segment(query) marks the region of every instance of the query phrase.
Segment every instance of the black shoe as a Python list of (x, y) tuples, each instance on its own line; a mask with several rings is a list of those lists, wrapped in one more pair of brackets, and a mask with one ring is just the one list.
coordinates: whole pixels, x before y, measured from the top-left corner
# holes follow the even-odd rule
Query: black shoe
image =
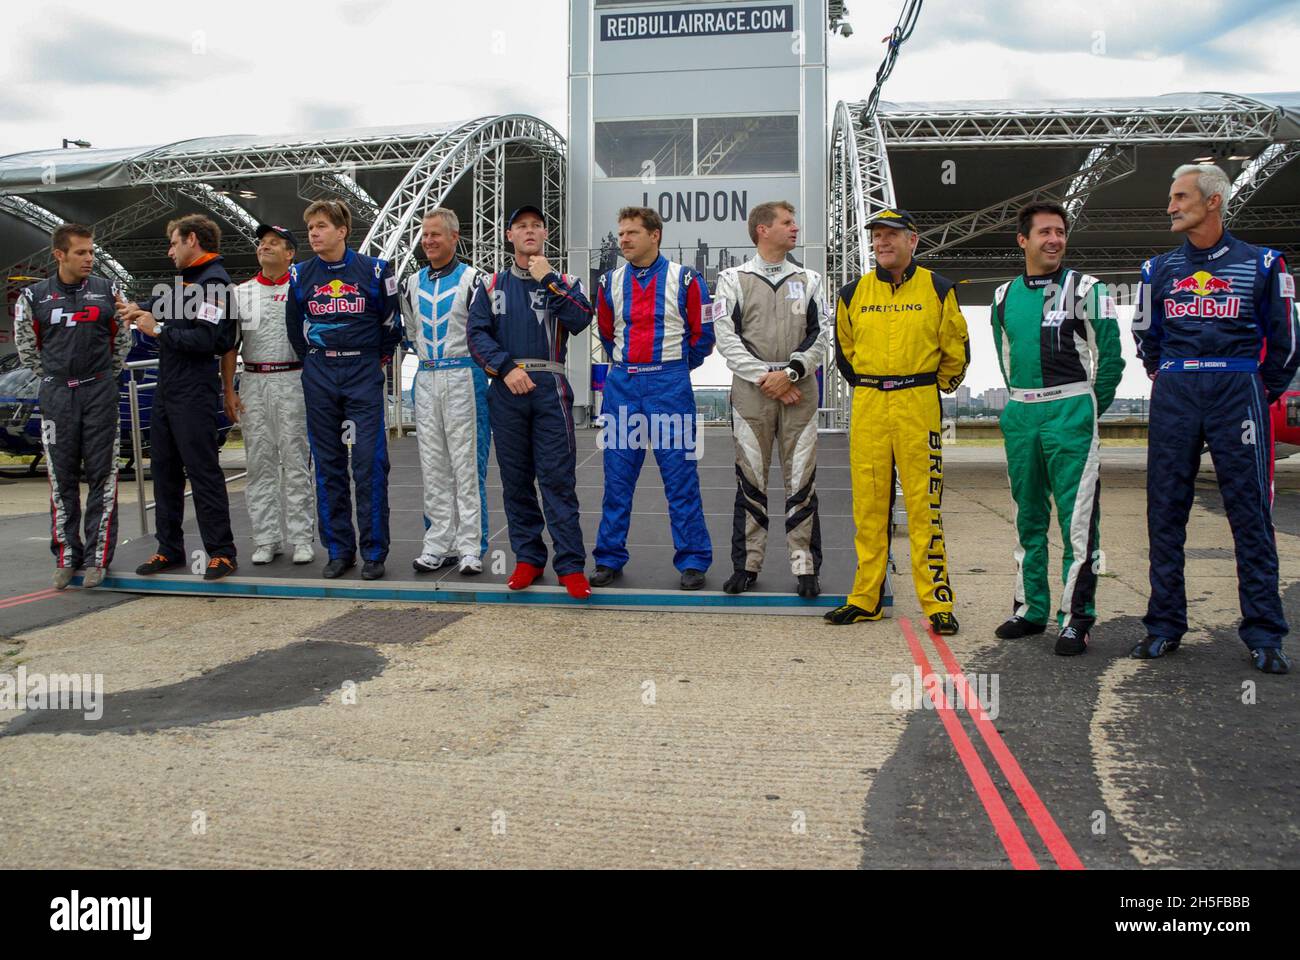
[(995, 635), (1001, 639), (1018, 639), (1026, 636), (1044, 634), (1046, 627), (1046, 623), (1035, 623), (1019, 616), (1013, 616), (996, 628)]
[(614, 580), (621, 576), (621, 570), (602, 565), (597, 565), (593, 574), (589, 581), (590, 586), (595, 587), (606, 587), (613, 583)]
[(1073, 656), (1085, 653), (1087, 649), (1089, 637), (1089, 632), (1072, 625), (1061, 629), (1055, 645), (1055, 654), (1062, 656)]
[(701, 571), (692, 568), (688, 568), (682, 572), (680, 580), (680, 586), (682, 590), (700, 590), (705, 584), (705, 574)]
[(212, 557), (204, 573), (204, 579), (208, 581), (218, 580), (233, 573), (237, 570), (237, 562), (231, 558), (223, 557)]
[(726, 594), (739, 594), (745, 592), (756, 583), (757, 573), (742, 570), (738, 570), (725, 582), (722, 589)]
[(811, 599), (819, 596), (821, 592), (819, 578), (814, 574), (798, 575), (798, 580), (797, 593), (799, 597), (806, 599)]
[(880, 607), (873, 613), (852, 604), (846, 604), (824, 614), (824, 620), (834, 625), (844, 625), (866, 621), (877, 621), (883, 619), (883, 611)]
[(1290, 661), (1280, 648), (1257, 648), (1251, 650), (1252, 664), (1261, 672), (1273, 674), (1287, 674), (1290, 669)]
[(955, 635), (958, 631), (959, 627), (958, 622), (954, 616), (950, 613), (941, 612), (930, 616), (930, 622), (935, 633), (939, 635)]
[(178, 567), (183, 566), (183, 561), (177, 560), (171, 560), (160, 554), (155, 554), (147, 561), (136, 568), (136, 575), (150, 575)]
[(355, 564), (355, 558), (335, 558), (329, 560), (322, 570), (322, 577), (328, 579), (332, 579), (340, 577), (343, 573), (352, 568)]
[(1152, 635), (1148, 635), (1143, 641), (1133, 647), (1130, 653), (1130, 658), (1141, 659), (1154, 659), (1176, 651), (1180, 645), (1180, 640), (1176, 640)]
[(381, 561), (364, 561), (361, 575), (363, 580), (376, 580), (384, 577), (385, 573), (385, 564)]

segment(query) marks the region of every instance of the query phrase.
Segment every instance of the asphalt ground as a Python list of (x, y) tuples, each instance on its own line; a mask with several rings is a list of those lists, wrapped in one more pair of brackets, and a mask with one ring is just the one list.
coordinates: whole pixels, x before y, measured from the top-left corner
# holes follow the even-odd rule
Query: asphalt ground
[[(1153, 663), (1128, 660), (1146, 602), (1145, 449), (1104, 449), (1102, 618), (1087, 656), (1055, 658), (1052, 635), (1003, 643), (991, 631), (1006, 615), (1012, 583), (1010, 505), (1000, 447), (956, 447), (946, 451), (945, 524), (962, 633), (941, 643), (926, 635), (911, 583), (901, 580), (893, 620), (836, 629), (810, 617), (198, 597), (143, 597), (78, 590), (30, 599), (49, 585), (48, 515), (16, 512), (0, 521), (7, 550), (0, 558), (0, 675), (101, 674), (106, 695), (98, 720), (73, 710), (0, 711), (1, 828), (15, 861), (55, 867), (352, 866), (988, 867), (1081, 865), (1087, 868), (1296, 867), (1300, 862), (1295, 735), (1300, 709), (1295, 677), (1265, 677), (1252, 670), (1234, 630), (1238, 615), (1231, 542), (1211, 471), (1203, 472), (1188, 536), (1191, 631), (1178, 654)], [(1276, 518), (1287, 617), (1300, 618), (1300, 463), (1278, 464)], [(915, 681), (918, 664), (967, 679), (985, 694), (985, 709), (936, 710)], [(842, 518), (822, 526), (829, 545), (848, 543), (852, 527)], [(4, 513), (37, 494), (0, 486)], [(649, 465), (642, 478), (649, 496), (659, 478)], [(647, 537), (667, 521), (645, 516)]]

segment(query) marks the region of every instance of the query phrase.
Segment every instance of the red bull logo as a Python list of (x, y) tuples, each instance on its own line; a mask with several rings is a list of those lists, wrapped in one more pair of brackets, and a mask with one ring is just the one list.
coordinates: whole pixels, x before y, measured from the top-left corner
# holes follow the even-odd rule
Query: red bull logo
[(1195, 293), (1195, 298), (1184, 303), (1171, 298), (1164, 300), (1166, 317), (1235, 318), (1240, 314), (1240, 297), (1228, 297), (1215, 300), (1214, 295), (1232, 293), (1232, 280), (1215, 276), (1203, 270), (1173, 282), (1170, 287), (1170, 293)]
[[(312, 298), (306, 304), (309, 313), (314, 316), (334, 314), (362, 314), (366, 308), (366, 300), (358, 286), (335, 278), (328, 283), (315, 286), (312, 292)], [(329, 297), (326, 301), (314, 299), (321, 296)]]
[(335, 278), (328, 283), (316, 286), (312, 293), (312, 297), (324, 295), (334, 298), (359, 295), (361, 291), (356, 285), (342, 281)]

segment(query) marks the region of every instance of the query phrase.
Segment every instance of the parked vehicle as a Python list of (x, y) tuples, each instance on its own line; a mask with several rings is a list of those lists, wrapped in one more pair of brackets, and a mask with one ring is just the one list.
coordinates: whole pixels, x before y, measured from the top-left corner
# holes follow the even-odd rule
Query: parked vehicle
[[(32, 467), (33, 472), (43, 453), (41, 441), (41, 421), (39, 407), (39, 378), (26, 368), (21, 366), (16, 353), (0, 359), (0, 451), (15, 456), (34, 456)], [(157, 367), (134, 370), (135, 379), (140, 386), (139, 401), (142, 438), (146, 455), (148, 450), (150, 417), (154, 392), (152, 386), (157, 381)], [(121, 437), (120, 455), (129, 467), (135, 459), (131, 429), (128, 383), (132, 371), (124, 370), (121, 376), (119, 400)], [(133, 345), (127, 359), (132, 362), (158, 359), (157, 341), (132, 330)], [(222, 409), (219, 415), (219, 445), (224, 445), (231, 426)]]

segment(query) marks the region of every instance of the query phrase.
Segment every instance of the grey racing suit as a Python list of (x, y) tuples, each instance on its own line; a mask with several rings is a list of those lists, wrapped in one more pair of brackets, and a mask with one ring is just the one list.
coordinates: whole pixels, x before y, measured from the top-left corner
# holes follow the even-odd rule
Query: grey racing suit
[[(815, 483), (818, 392), (817, 370), (831, 355), (833, 317), (827, 308), (822, 276), (787, 260), (771, 264), (757, 255), (742, 265), (722, 271), (716, 283), (714, 325), (717, 348), (734, 374), (731, 391), (732, 423), (736, 457), (737, 488), (733, 518), (732, 559), (734, 571), (760, 572), (764, 558), (768, 528), (768, 474), (774, 442), (778, 445), (785, 490), (784, 518), (793, 574), (816, 574), (820, 569), (822, 554)], [(766, 373), (794, 369), (800, 400), (790, 405), (764, 395), (757, 383)]]
[(290, 275), (272, 281), (260, 273), (238, 287), (243, 367), (238, 393), (244, 409), (241, 419), (248, 468), (247, 500), (254, 541), (260, 547), (288, 542), (296, 545), (313, 543), (315, 504), (304, 395), (301, 380), (302, 365), (287, 337), (285, 317)]
[[(64, 284), (56, 275), (24, 289), (16, 302), (14, 335), (20, 362), (41, 377), (39, 400), (42, 422), (42, 438), (50, 488), (51, 548), (59, 568), (77, 569), (85, 565), (107, 568), (111, 562), (117, 537), (116, 512), (118, 460), (120, 436), (118, 379), (131, 346), (130, 326), (117, 323), (114, 314), (119, 288), (108, 280), (94, 275), (77, 284)], [(84, 478), (89, 489), (83, 518), (80, 501), (80, 485)]]
[(413, 404), (422, 475), (425, 532), (422, 553), (438, 557), (452, 555), (479, 557), (486, 552), (488, 539), (486, 479), (490, 441), (486, 374), (471, 358), (467, 341), (468, 307), (481, 279), (479, 270), (454, 258), (441, 268), (424, 268), (407, 280), (401, 302), (407, 342), (421, 363), (413, 385)]

